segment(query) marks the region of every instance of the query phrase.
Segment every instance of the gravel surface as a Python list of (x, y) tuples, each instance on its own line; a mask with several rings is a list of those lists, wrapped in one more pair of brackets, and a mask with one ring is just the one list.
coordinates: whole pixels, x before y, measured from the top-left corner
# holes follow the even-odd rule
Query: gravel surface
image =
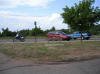
[(100, 59), (90, 60), (91, 61), (76, 62), (64, 64), (37, 64), (37, 65), (32, 63), (32, 62), (27, 61), (23, 60), (24, 62), (18, 60), (16, 61), (11, 60), (11, 58), (8, 62), (8, 58), (4, 56), (4, 55), (0, 53), (0, 60), (1, 62), (5, 62), (6, 63), (1, 63), (0, 66), (0, 74), (100, 74)]

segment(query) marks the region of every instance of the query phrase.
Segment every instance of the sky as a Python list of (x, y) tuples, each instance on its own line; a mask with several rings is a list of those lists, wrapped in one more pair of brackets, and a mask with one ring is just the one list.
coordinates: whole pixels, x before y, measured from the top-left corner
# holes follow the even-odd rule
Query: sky
[[(34, 21), (38, 22), (37, 23), (37, 27), (39, 27), (43, 30), (49, 29), (53, 27), (54, 26), (57, 30), (62, 29), (67, 29), (68, 27), (68, 25), (63, 23), (63, 19), (60, 14), (63, 13), (62, 7), (63, 8), (67, 5), (69, 7), (73, 6), (76, 3), (80, 3), (78, 2), (82, 0), (0, 0), (0, 32), (2, 28), (8, 28), (12, 31), (16, 31), (24, 29), (30, 29), (34, 28)], [(100, 0), (95, 0), (95, 4), (93, 5), (100, 7)]]

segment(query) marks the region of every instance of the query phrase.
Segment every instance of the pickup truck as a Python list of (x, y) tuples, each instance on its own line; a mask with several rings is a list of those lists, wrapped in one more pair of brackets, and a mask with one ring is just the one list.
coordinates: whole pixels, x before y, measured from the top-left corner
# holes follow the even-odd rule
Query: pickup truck
[[(74, 39), (81, 38), (81, 32), (77, 31), (77, 32), (72, 33), (74, 34), (70, 34), (71, 38)], [(82, 39), (90, 40), (89, 39), (91, 38), (91, 34), (87, 33), (82, 33)]]

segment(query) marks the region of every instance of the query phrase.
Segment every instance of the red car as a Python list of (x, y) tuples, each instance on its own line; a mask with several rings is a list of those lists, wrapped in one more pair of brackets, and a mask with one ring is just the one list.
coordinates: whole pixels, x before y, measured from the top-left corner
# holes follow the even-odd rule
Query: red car
[(47, 37), (49, 41), (52, 40), (56, 40), (54, 41), (61, 40), (67, 40), (68, 41), (72, 38), (65, 33), (61, 31), (51, 31), (53, 32), (48, 32)]

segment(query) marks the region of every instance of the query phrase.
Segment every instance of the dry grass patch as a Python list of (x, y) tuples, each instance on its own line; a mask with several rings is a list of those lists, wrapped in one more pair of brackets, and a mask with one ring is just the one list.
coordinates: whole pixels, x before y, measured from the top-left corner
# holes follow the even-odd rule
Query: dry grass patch
[(13, 43), (15, 44), (11, 43), (0, 43), (0, 52), (1, 52), (11, 57), (20, 58), (26, 58), (37, 59), (39, 61), (68, 61), (75, 60), (88, 59), (98, 57), (100, 57), (100, 41), (87, 41), (83, 42), (83, 44), (82, 46), (80, 42), (53, 42), (47, 43), (49, 42), (41, 43)]

